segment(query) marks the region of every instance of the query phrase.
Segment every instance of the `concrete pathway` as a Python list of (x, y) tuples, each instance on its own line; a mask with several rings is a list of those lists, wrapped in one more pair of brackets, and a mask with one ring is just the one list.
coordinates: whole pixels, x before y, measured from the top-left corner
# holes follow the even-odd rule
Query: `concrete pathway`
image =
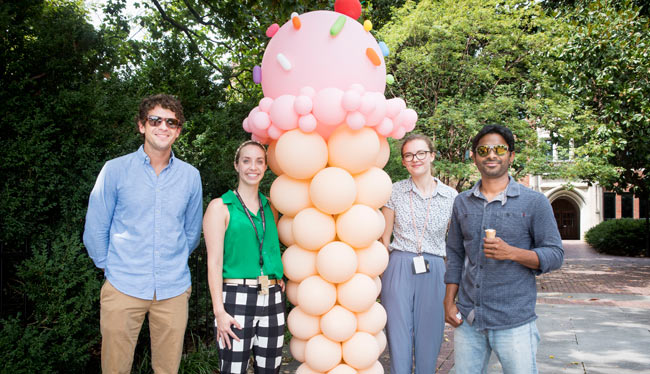
[[(600, 255), (582, 241), (564, 241), (565, 262), (560, 270), (538, 277), (537, 323), (542, 339), (539, 348), (537, 358), (540, 373), (620, 374), (650, 373), (650, 258), (630, 258)], [(453, 328), (446, 326), (445, 337), (439, 358), (437, 374), (454, 374), (453, 339)], [(280, 370), (284, 373), (294, 373), (299, 364), (287, 354), (287, 362)], [(502, 373), (501, 368), (493, 353), (488, 373)], [(389, 353), (385, 351), (380, 359), (388, 374)]]

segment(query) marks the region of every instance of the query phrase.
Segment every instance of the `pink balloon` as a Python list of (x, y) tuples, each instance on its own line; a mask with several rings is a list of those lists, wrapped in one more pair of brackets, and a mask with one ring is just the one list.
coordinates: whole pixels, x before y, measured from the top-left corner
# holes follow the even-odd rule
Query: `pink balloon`
[(403, 99), (399, 98), (392, 98), (388, 100), (387, 101), (387, 110), (386, 115), (391, 118), (393, 118), (397, 116), (402, 110), (406, 108), (406, 104)]
[(310, 368), (306, 363), (302, 363), (296, 370), (296, 373), (294, 374), (324, 374), (324, 373), (316, 371)]
[(378, 241), (374, 241), (369, 247), (361, 248), (356, 251), (358, 263), (357, 272), (365, 274), (373, 278), (383, 273), (388, 264), (389, 256), (388, 251), (384, 245)]
[(286, 282), (285, 289), (287, 298), (292, 305), (297, 306), (298, 306), (297, 297), (297, 289), (299, 285), (299, 283), (289, 280)]
[(319, 250), (316, 259), (316, 268), (321, 277), (330, 282), (335, 283), (341, 283), (347, 281), (354, 275), (358, 265), (357, 256), (355, 250), (345, 243), (338, 241), (334, 241), (327, 244)]
[(353, 90), (357, 91), (360, 95), (363, 95), (365, 93), (365, 89), (362, 84), (357, 83), (355, 83), (349, 86), (349, 90)]
[(371, 278), (364, 274), (356, 273), (350, 280), (337, 286), (337, 299), (340, 305), (353, 312), (362, 312), (368, 310), (376, 300), (376, 287), (374, 282)]
[(361, 94), (356, 90), (351, 89), (345, 92), (342, 99), (342, 105), (345, 110), (349, 112), (356, 111), (360, 107), (361, 103)]
[(402, 124), (406, 131), (406, 132), (410, 132), (411, 131), (415, 128), (418, 116), (415, 110), (409, 108), (403, 111), (405, 119), (404, 120)]
[(378, 333), (383, 329), (386, 324), (387, 320), (387, 314), (383, 306), (379, 303), (375, 302), (367, 311), (358, 313), (356, 314), (357, 318), (357, 327), (359, 331), (367, 332), (374, 335)]
[(270, 110), (273, 103), (273, 99), (268, 97), (265, 97), (261, 99), (259, 103), (259, 109), (264, 112), (268, 113)]
[(307, 250), (316, 251), (326, 244), (334, 240), (336, 233), (335, 221), (331, 215), (324, 213), (314, 208), (306, 208), (298, 213), (293, 220), (292, 228), (293, 238), (298, 245)]
[(392, 187), (392, 182), (389, 175), (383, 170), (375, 166), (371, 166), (368, 170), (359, 174), (355, 175), (354, 179), (357, 187), (357, 193), (355, 203), (367, 205), (375, 209), (378, 209), (384, 206), (388, 201), (391, 195)]
[(324, 372), (331, 370), (340, 363), (342, 355), (340, 344), (331, 340), (321, 334), (315, 336), (308, 340), (305, 349), (305, 362), (309, 367), (319, 371)]
[(336, 304), (332, 309), (322, 316), (320, 320), (320, 327), (323, 334), (332, 341), (341, 342), (350, 338), (355, 332), (357, 328), (357, 320), (355, 314)]
[(295, 282), (300, 282), (305, 279), (316, 274), (317, 273), (316, 266), (316, 252), (306, 250), (295, 244), (286, 249), (282, 255), (282, 259), (284, 275), (289, 279)]
[(384, 118), (381, 122), (377, 128), (377, 132), (381, 135), (388, 137), (392, 132), (394, 128), (393, 121), (389, 118)]
[(375, 102), (375, 107), (373, 111), (367, 116), (367, 125), (373, 127), (378, 125), (386, 115), (387, 105), (385, 97), (380, 93), (375, 92), (371, 94), (373, 95)]
[(307, 278), (301, 282), (298, 288), (298, 302), (304, 312), (315, 316), (319, 316), (330, 310), (335, 305), (337, 292), (335, 286), (321, 278), (320, 276), (315, 275)]
[(313, 100), (313, 107), (312, 111), (319, 123), (328, 126), (334, 126), (340, 124), (345, 118), (346, 113), (341, 104), (343, 93), (340, 89), (334, 88), (325, 88), (317, 93)]
[(370, 114), (375, 110), (377, 103), (376, 97), (374, 94), (370, 93), (365, 93), (362, 97), (361, 105), (360, 106), (359, 111), (365, 115), (369, 115)]
[(294, 108), (296, 112), (300, 115), (305, 115), (311, 112), (312, 108), (312, 101), (311, 97), (304, 95), (300, 95), (296, 97), (294, 104)]
[(354, 202), (357, 195), (357, 189), (354, 178), (344, 169), (337, 167), (327, 167), (318, 172), (313, 178), (310, 184), (310, 197), (314, 205), (323, 212), (329, 214), (338, 214), (343, 212), (349, 208)]
[(325, 140), (327, 141), (331, 135), (338, 127), (336, 126), (326, 126), (322, 124), (319, 124), (316, 128), (316, 132)]
[(311, 206), (311, 201), (309, 197), (309, 180), (299, 180), (292, 178), (286, 174), (282, 174), (277, 178), (273, 182), (270, 189), (270, 198), (275, 208), (284, 215), (292, 217), (302, 210)]
[(266, 36), (270, 38), (274, 36), (276, 34), (280, 27), (279, 26), (277, 23), (274, 23), (267, 28), (266, 32)]
[(266, 130), (270, 125), (270, 119), (268, 114), (262, 111), (255, 113), (252, 118), (253, 124), (257, 129), (262, 130)]
[(343, 358), (346, 363), (356, 369), (365, 369), (370, 367), (379, 359), (379, 347), (377, 341), (374, 336), (365, 332), (357, 332), (347, 341), (342, 344)]
[[(354, 83), (360, 83), (369, 91), (384, 92), (386, 81), (386, 66), (380, 53), (381, 66), (374, 66), (365, 54), (367, 48), (380, 50), (377, 42), (371, 33), (365, 31), (361, 23), (349, 19), (338, 35), (333, 38), (328, 31), (341, 14), (330, 11), (314, 11), (300, 15), (301, 27), (299, 31), (295, 30), (291, 21), (284, 24), (268, 43), (262, 62), (262, 86), (265, 96), (274, 98), (284, 94), (298, 95), (302, 86), (311, 86), (317, 91), (330, 87), (346, 89)], [(281, 52), (289, 61), (292, 67), (291, 71), (286, 71), (276, 62), (276, 57)]]
[(307, 86), (305, 86), (300, 88), (299, 93), (301, 95), (308, 96), (306, 97), (312, 98), (315, 96), (316, 92), (313, 87)]
[(300, 362), (305, 362), (305, 348), (307, 341), (305, 340), (299, 339), (294, 336), (290, 341), (289, 345), (290, 353), (292, 354), (293, 358)]
[(315, 117), (310, 113), (302, 116), (299, 118), (298, 125), (301, 130), (306, 133), (308, 133), (312, 132), (316, 129), (317, 125), (317, 121)]
[(278, 221), (277, 226), (278, 235), (281, 243), (288, 247), (296, 243), (294, 239), (292, 231), (293, 218), (284, 214)]
[(360, 204), (355, 204), (345, 212), (339, 215), (336, 220), (336, 229), (338, 238), (355, 248), (362, 248), (370, 246), (372, 242), (376, 240), (380, 237), (379, 228), (379, 220), (376, 211), (372, 208), (368, 206)]
[(340, 364), (326, 374), (357, 374), (357, 371), (353, 368), (345, 364)]
[(394, 130), (391, 135), (393, 138), (398, 140), (404, 137), (406, 132), (406, 131), (403, 127), (399, 127), (395, 129)]
[(307, 340), (316, 335), (320, 332), (319, 321), (320, 323), (320, 318), (316, 316), (310, 315), (304, 312), (298, 305), (292, 309), (287, 318), (288, 328), (292, 335), (302, 340)]
[(270, 143), (270, 139), (268, 137), (264, 136), (260, 136), (254, 133), (251, 135), (251, 139), (262, 144), (268, 144)]
[(379, 361), (376, 361), (375, 363), (368, 368), (360, 370), (357, 371), (358, 374), (384, 374), (384, 370), (383, 367)]
[(357, 130), (362, 128), (365, 124), (365, 117), (359, 112), (350, 112), (346, 117), (346, 122), (348, 125), (350, 129)]
[(282, 136), (283, 132), (283, 131), (272, 125), (267, 129), (267, 132), (270, 138), (274, 140), (274, 141), (278, 139)]
[(243, 120), (242, 125), (243, 128), (246, 132), (250, 133), (251, 131), (249, 123), (249, 121), (248, 117)]
[(269, 113), (271, 120), (275, 126), (283, 130), (290, 130), (295, 129), (298, 125), (298, 115), (294, 109), (294, 103), (295, 97), (291, 95), (282, 95), (274, 100)]

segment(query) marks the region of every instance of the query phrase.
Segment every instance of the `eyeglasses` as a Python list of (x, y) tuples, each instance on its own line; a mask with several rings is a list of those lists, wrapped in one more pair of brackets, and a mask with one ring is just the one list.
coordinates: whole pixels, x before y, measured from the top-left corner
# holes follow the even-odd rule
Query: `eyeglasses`
[(502, 156), (506, 155), (509, 149), (507, 145), (499, 144), (497, 145), (483, 145), (479, 146), (476, 148), (476, 152), (479, 156), (484, 157), (488, 156), (489, 152), (494, 149), (496, 155), (501, 156)]
[(153, 127), (157, 127), (161, 125), (164, 120), (168, 128), (173, 129), (180, 127), (180, 125), (179, 120), (178, 120), (174, 118), (164, 118), (157, 116), (150, 115), (147, 118), (149, 125)]
[(410, 153), (406, 153), (402, 155), (403, 160), (407, 162), (410, 162), (414, 160), (414, 158), (418, 158), (416, 159), (421, 161), (425, 159), (427, 154), (432, 152), (428, 151), (421, 150), (414, 153), (416, 154)]

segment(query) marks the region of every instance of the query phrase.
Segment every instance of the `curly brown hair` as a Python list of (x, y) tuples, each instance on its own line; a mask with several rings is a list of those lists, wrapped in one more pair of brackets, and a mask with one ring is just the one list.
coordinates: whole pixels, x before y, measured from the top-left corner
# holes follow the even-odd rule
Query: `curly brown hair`
[(182, 127), (185, 121), (185, 119), (182, 106), (179, 100), (174, 96), (166, 94), (157, 94), (143, 98), (140, 103), (138, 113), (135, 118), (136, 126), (137, 128), (140, 122), (144, 124), (150, 111), (157, 106), (159, 106), (165, 109), (170, 110), (175, 113), (176, 118), (179, 122), (179, 125)]

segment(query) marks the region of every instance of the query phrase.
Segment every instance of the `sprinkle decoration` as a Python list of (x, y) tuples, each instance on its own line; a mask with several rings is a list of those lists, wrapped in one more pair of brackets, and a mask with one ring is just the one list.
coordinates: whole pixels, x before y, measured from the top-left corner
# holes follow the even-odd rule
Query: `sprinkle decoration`
[(389, 55), (389, 49), (385, 42), (381, 41), (378, 44), (383, 55), (385, 57)]
[(372, 22), (369, 20), (365, 20), (363, 24), (364, 30), (368, 32), (372, 30)]
[(291, 14), (291, 17), (294, 29), (299, 30), (301, 26), (301, 22), (299, 17), (297, 13), (295, 12)]
[(344, 14), (356, 20), (360, 17), (362, 8), (359, 0), (336, 0), (334, 4), (334, 9), (336, 12)]
[(340, 32), (345, 24), (346, 18), (343, 14), (341, 17), (340, 15), (332, 26), (330, 30), (330, 35), (333, 36), (337, 36)]
[(394, 84), (395, 80), (394, 76), (391, 74), (387, 74), (386, 77), (386, 82), (389, 86), (390, 85)]
[(255, 84), (260, 84), (262, 79), (261, 80), (262, 74), (262, 70), (260, 66), (257, 65), (253, 67), (252, 76), (253, 74), (253, 80)]
[(267, 28), (266, 32), (266, 36), (270, 38), (272, 38), (279, 29), (280, 28), (278, 24), (276, 23), (274, 23)]
[(276, 57), (276, 59), (281, 66), (285, 71), (290, 71), (292, 68), (292, 66), (290, 62), (282, 53), (278, 53)]
[(366, 54), (370, 61), (376, 66), (380, 66), (381, 64), (381, 60), (375, 50), (371, 48), (367, 48), (366, 50)]

